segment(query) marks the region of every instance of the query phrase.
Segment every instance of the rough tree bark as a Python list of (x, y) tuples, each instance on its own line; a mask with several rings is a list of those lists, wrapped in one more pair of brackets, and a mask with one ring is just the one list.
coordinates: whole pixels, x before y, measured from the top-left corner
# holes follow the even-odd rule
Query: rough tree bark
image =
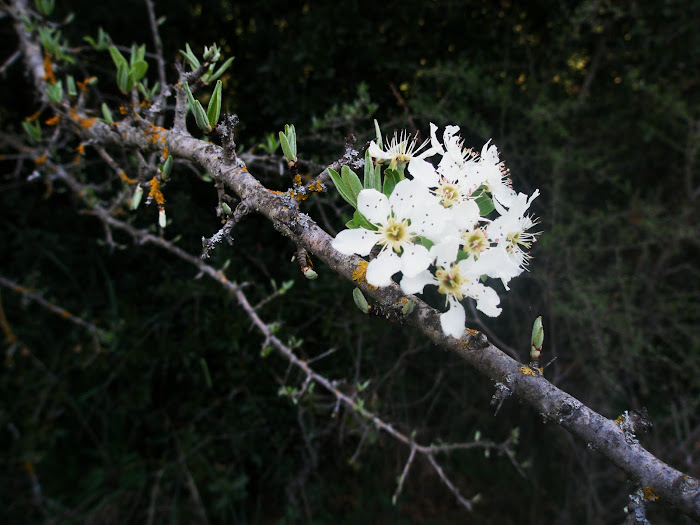
[[(436, 344), (435, 351), (449, 350), (495, 382), (497, 390), (503, 398), (513, 394), (534, 408), (547, 421), (560, 426), (580, 439), (617, 466), (651, 499), (660, 498), (695, 520), (700, 520), (700, 482), (664, 463), (639, 444), (630, 429), (597, 413), (551, 383), (540, 373), (534, 373), (487, 341), (485, 335), (470, 329), (463, 338), (458, 340), (444, 335), (439, 324), (439, 312), (416, 297), (410, 297), (416, 304), (411, 314), (393, 319), (423, 333)], [(166, 146), (169, 154), (196, 163), (209, 173), (215, 182), (231, 189), (249, 209), (266, 217), (281, 234), (325, 263), (329, 270), (351, 281), (387, 311), (406, 297), (398, 285), (375, 289), (352, 279), (362, 258), (344, 256), (331, 247), (332, 238), (307, 215), (300, 211), (298, 203), (287, 195), (272, 192), (263, 186), (247, 169), (244, 162), (230, 149), (194, 138), (184, 127), (184, 120), (179, 118), (174, 129), (157, 128), (152, 123), (138, 117), (126, 119), (111, 126), (80, 113), (71, 113), (69, 107), (55, 108), (75, 134), (85, 143), (160, 153)], [(45, 72), (40, 48), (20, 20), (28, 12), (25, 0), (14, 0), (11, 8), (25, 61), (39, 99), (45, 102), (43, 87)]]

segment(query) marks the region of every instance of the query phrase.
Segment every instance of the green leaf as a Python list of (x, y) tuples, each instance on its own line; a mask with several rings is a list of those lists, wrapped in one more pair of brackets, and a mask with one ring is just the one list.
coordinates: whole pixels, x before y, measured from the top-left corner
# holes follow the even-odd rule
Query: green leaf
[(225, 72), (229, 67), (234, 59), (234, 57), (231, 57), (225, 61), (211, 76), (208, 80), (211, 82), (216, 80), (224, 74)]
[(218, 80), (208, 105), (207, 112), (207, 116), (209, 124), (212, 128), (216, 126), (218, 122), (221, 108), (221, 104), (222, 82)]
[(377, 146), (381, 149), (383, 148), (383, 142), (379, 125), (376, 119), (374, 119), (374, 123), (376, 138), (376, 142)]
[(381, 192), (381, 168), (379, 165), (374, 167), (371, 156), (367, 150), (365, 154), (364, 176), (363, 185), (365, 189), (374, 189)]
[(343, 165), (341, 169), (341, 177), (346, 188), (351, 192), (353, 200), (355, 203), (354, 207), (356, 208), (357, 198), (360, 192), (363, 188), (362, 184), (357, 176), (347, 165)]
[(193, 71), (194, 70), (201, 66), (199, 61), (192, 51), (189, 45), (186, 42), (186, 51), (180, 50), (180, 52), (186, 59), (190, 65)]
[(129, 93), (133, 84), (130, 87), (130, 79), (128, 67), (126, 61), (118, 66), (117, 75), (117, 84), (120, 91), (124, 94)]
[[(352, 193), (346, 185), (340, 175), (336, 171), (331, 168), (328, 168), (328, 171), (331, 178), (342, 198), (350, 204), (355, 208), (357, 208), (357, 200), (352, 198)], [(280, 134), (280, 138), (284, 135)]]
[(211, 133), (212, 129), (210, 125), (206, 114), (201, 104), (198, 100), (195, 100), (194, 106), (192, 107), (192, 111), (195, 117), (196, 122), (199, 128), (206, 133)]
[[(294, 133), (279, 132), (280, 143), (285, 157), (289, 162), (296, 162), (296, 142), (295, 138)], [(287, 131), (289, 127), (287, 124), (285, 127), (285, 131)]]
[(76, 85), (74, 79), (72, 75), (67, 75), (66, 80), (66, 87), (68, 94), (69, 97), (75, 97), (77, 96), (77, 92)]
[(475, 201), (479, 207), (480, 214), (485, 217), (495, 209), (493, 201), (490, 195), (487, 192), (483, 191), (475, 199)]
[(133, 79), (134, 84), (142, 79), (145, 75), (147, 71), (148, 67), (148, 63), (142, 60), (134, 62), (131, 66), (129, 74)]
[(193, 108), (195, 104), (195, 100), (190, 89), (188, 84), (185, 81), (184, 86), (188, 101), (191, 107)]
[[(367, 220), (362, 213), (357, 210), (356, 209), (353, 215), (353, 219), (346, 224), (347, 227), (354, 229), (360, 227), (364, 228), (371, 231), (377, 231), (378, 228)], [(348, 226), (348, 224), (352, 224), (352, 226)]]
[(125, 58), (117, 48), (113, 46), (109, 46), (109, 51), (115, 65), (118, 68), (122, 66), (122, 64), (125, 68), (128, 64)]
[(102, 113), (104, 118), (105, 122), (111, 125), (114, 124), (113, 116), (112, 113), (106, 103), (103, 102), (101, 106)]
[(145, 44), (137, 48), (134, 43), (131, 48), (130, 65), (133, 67), (137, 61), (138, 62), (144, 61), (145, 57)]
[(384, 183), (382, 192), (388, 197), (391, 195), (396, 185), (404, 178), (398, 170), (386, 169), (384, 172)]

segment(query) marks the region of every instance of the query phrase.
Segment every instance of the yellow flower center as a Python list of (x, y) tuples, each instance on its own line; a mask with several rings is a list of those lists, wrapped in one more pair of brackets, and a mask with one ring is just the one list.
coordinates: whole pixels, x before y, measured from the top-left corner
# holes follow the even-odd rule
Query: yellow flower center
[(454, 296), (460, 302), (463, 298), (461, 288), (464, 282), (464, 279), (460, 272), (459, 267), (455, 265), (448, 270), (442, 268), (436, 271), (435, 275), (438, 281), (438, 292), (442, 294)]
[(445, 184), (439, 186), (435, 191), (436, 196), (437, 196), (441, 199), (441, 203), (445, 208), (449, 208), (458, 203), (459, 201), (460, 195), (458, 186), (450, 184)]
[(390, 216), (385, 225), (379, 227), (379, 232), (382, 234), (378, 244), (391, 246), (394, 251), (398, 253), (401, 251), (403, 244), (411, 241), (412, 237), (409, 231), (409, 223), (407, 219), (404, 219), (400, 221)]
[(485, 250), (489, 247), (489, 244), (485, 233), (483, 229), (479, 228), (478, 229), (464, 233), (462, 237), (463, 241), (463, 251), (474, 256), (476, 258)]

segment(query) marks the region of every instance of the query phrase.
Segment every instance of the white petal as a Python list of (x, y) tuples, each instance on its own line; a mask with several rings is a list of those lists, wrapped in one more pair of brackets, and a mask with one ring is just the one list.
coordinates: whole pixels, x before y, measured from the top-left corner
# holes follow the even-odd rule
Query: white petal
[(471, 231), (480, 217), (480, 211), (478, 206), (474, 200), (467, 200), (459, 203), (451, 208), (452, 212), (453, 222), (463, 231)]
[(358, 195), (357, 209), (373, 224), (384, 224), (389, 216), (391, 211), (388, 198), (382, 193), (374, 189), (363, 189)]
[(502, 310), (498, 306), (500, 299), (495, 290), (480, 283), (475, 283), (478, 290), (476, 301), (476, 308), (491, 317), (498, 317)]
[(464, 308), (457, 300), (449, 300), (450, 307), (448, 311), (440, 315), (440, 321), (443, 331), (446, 335), (454, 337), (458, 339), (463, 335), (465, 327), (466, 316)]
[(404, 275), (411, 277), (425, 270), (430, 266), (432, 259), (427, 248), (421, 245), (409, 244), (403, 247), (404, 250), (401, 256), (401, 270)]
[(431, 256), (436, 259), (436, 266), (440, 266), (447, 269), (452, 263), (456, 261), (461, 242), (459, 238), (455, 236), (446, 236), (439, 242), (433, 245), (430, 250)]
[(367, 267), (366, 276), (367, 282), (372, 285), (380, 287), (390, 285), (392, 282), (391, 277), (401, 270), (401, 260), (399, 256), (392, 251), (387, 249), (380, 253), (378, 257), (372, 260)]
[(379, 232), (367, 230), (363, 228), (347, 229), (339, 232), (332, 242), (333, 248), (345, 255), (357, 254), (363, 256), (368, 255), (376, 243), (378, 239)]
[(371, 157), (380, 160), (387, 160), (392, 157), (386, 153), (382, 150), (379, 147), (373, 140), (369, 147), (369, 152)]
[(508, 283), (511, 279), (521, 274), (523, 270), (513, 259), (507, 252), (503, 246), (497, 246), (489, 249), (482, 253), (479, 258), (473, 265), (470, 270), (479, 275), (487, 275), (492, 278), (496, 278), (501, 279), (506, 290), (509, 290)]
[(396, 217), (401, 219), (406, 218), (411, 218), (413, 213), (422, 208), (432, 197), (426, 186), (419, 182), (414, 180), (404, 179), (396, 185), (389, 199), (389, 201)]
[(408, 166), (408, 171), (414, 178), (414, 180), (420, 181), (428, 187), (437, 187), (439, 180), (439, 176), (432, 164), (422, 159), (413, 157)]
[(403, 293), (410, 294), (423, 293), (423, 290), (426, 285), (431, 284), (436, 285), (437, 281), (433, 275), (428, 269), (412, 277), (404, 276), (400, 283)]
[(442, 147), (437, 139), (436, 134), (438, 127), (434, 124), (430, 122), (431, 146), (434, 150), (438, 153), (443, 153), (444, 151)]

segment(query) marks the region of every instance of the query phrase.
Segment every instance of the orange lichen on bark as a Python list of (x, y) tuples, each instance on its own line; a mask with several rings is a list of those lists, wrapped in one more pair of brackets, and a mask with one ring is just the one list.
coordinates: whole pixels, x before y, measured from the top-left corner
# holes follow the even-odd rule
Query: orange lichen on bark
[(47, 159), (47, 153), (43, 153), (42, 155), (34, 159), (35, 164), (38, 165), (42, 165), (46, 163)]
[(308, 187), (309, 191), (315, 192), (319, 192), (319, 193), (324, 191), (324, 188), (320, 180), (317, 179), (310, 183), (309, 183)]
[(165, 162), (169, 156), (169, 151), (167, 146), (164, 146), (163, 152), (162, 154), (162, 158)]
[(130, 185), (134, 185), (138, 182), (134, 179), (129, 178), (125, 172), (123, 171), (119, 171), (118, 174), (121, 180)]
[(50, 58), (48, 54), (45, 53), (43, 63), (45, 72), (42, 79), (51, 84), (55, 84), (56, 80), (53, 70), (53, 65)]
[(69, 108), (69, 115), (73, 121), (77, 123), (82, 129), (88, 129), (96, 123), (97, 119), (90, 117), (83, 117), (78, 113), (74, 107)]
[(31, 122), (37, 119), (39, 116), (41, 112), (41, 110), (39, 110), (33, 114), (29, 116), (24, 119), (27, 122)]
[(151, 179), (150, 184), (149, 197), (153, 198), (159, 206), (164, 205), (165, 201), (162, 191), (160, 189), (160, 184), (157, 178), (155, 176)]
[(77, 81), (76, 84), (82, 93), (86, 91), (88, 85), (95, 81), (97, 77), (93, 76), (89, 76), (91, 77), (87, 77), (82, 81)]
[(85, 153), (85, 145), (82, 143), (77, 146), (76, 150), (79, 155), (84, 155)]
[(54, 116), (50, 118), (45, 121), (45, 124), (49, 126), (54, 126), (58, 124), (59, 122), (59, 117), (58, 115), (54, 115)]
[(537, 375), (536, 371), (531, 368), (528, 366), (520, 366), (519, 371), (524, 375), (536, 376)]
[(656, 495), (656, 492), (654, 488), (649, 486), (645, 486), (643, 490), (644, 498), (650, 501), (655, 501), (659, 499), (659, 496)]
[(167, 131), (165, 128), (157, 126), (151, 124), (145, 131), (147, 138), (148, 143), (155, 145), (160, 143), (165, 145), (166, 139), (163, 133)]

